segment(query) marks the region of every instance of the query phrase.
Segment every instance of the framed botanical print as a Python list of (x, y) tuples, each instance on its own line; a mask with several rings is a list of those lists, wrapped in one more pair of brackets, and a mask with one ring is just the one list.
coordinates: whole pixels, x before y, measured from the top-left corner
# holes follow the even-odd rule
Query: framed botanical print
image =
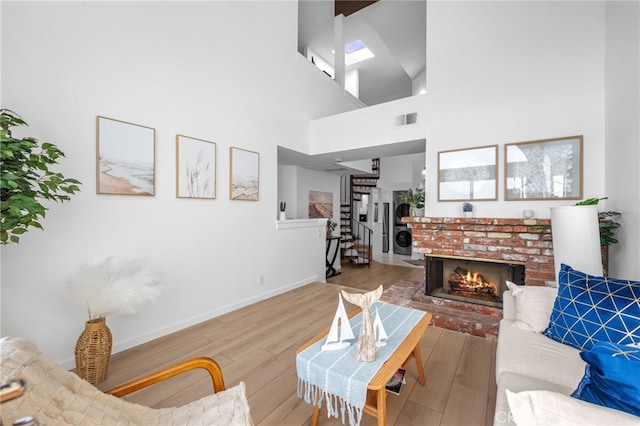
[(583, 135), (575, 136), (505, 144), (505, 200), (509, 201), (518, 200), (575, 199), (582, 199), (582, 191)]
[(183, 198), (216, 199), (216, 143), (177, 134), (176, 137), (176, 197)]

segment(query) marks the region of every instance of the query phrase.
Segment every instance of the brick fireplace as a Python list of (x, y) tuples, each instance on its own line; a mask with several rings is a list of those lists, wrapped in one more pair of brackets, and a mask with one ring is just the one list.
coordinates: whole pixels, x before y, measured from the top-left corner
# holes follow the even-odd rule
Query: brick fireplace
[[(486, 261), (497, 264), (524, 266), (524, 272), (520, 269), (509, 276), (488, 280), (502, 283), (508, 279), (519, 285), (529, 285), (544, 286), (554, 281), (555, 272), (550, 223), (550, 219), (477, 218), (426, 217), (403, 217), (402, 222), (406, 223), (412, 232), (413, 250), (425, 255), (425, 281), (420, 290), (413, 295), (412, 302), (426, 304), (436, 326), (491, 339), (497, 338), (499, 322), (502, 316), (501, 299), (494, 304), (480, 303), (457, 298), (445, 297), (441, 294), (431, 293), (427, 285), (427, 267), (429, 259), (438, 258), (460, 260), (464, 263), (456, 266), (465, 269), (473, 269), (465, 262)], [(449, 276), (450, 272), (443, 266), (444, 276)], [(498, 287), (497, 294), (501, 296), (504, 287)], [(489, 272), (483, 272), (488, 278)]]
[(514, 262), (525, 264), (524, 285), (546, 286), (548, 282), (555, 282), (555, 273), (550, 224), (550, 219), (481, 218), (423, 217), (405, 217), (401, 220), (412, 230), (413, 251), (427, 255), (453, 257), (466, 259), (487, 260), (498, 262)]

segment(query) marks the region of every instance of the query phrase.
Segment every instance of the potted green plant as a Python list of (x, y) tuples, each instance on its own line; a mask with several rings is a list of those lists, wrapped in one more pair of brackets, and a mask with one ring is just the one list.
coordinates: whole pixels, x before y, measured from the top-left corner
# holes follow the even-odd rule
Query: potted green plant
[(425, 196), (424, 189), (420, 188), (416, 188), (415, 190), (409, 189), (403, 196), (404, 201), (410, 205), (410, 216), (417, 216), (417, 210), (424, 208)]
[(75, 179), (65, 178), (61, 173), (51, 171), (49, 167), (57, 163), (59, 158), (66, 155), (53, 144), (45, 142), (41, 144), (33, 137), (13, 138), (11, 127), (28, 125), (23, 119), (10, 110), (0, 109), (0, 167), (1, 171), (0, 186), (1, 205), (0, 210), (0, 244), (18, 243), (21, 235), (25, 233), (29, 227), (42, 228), (39, 220), (45, 217), (46, 209), (40, 202), (46, 200), (58, 202), (68, 201), (71, 195), (78, 191), (81, 183)]
[(337, 226), (337, 223), (332, 220), (332, 218), (329, 218), (327, 221), (326, 228), (327, 226), (327, 239), (332, 238), (333, 232)]

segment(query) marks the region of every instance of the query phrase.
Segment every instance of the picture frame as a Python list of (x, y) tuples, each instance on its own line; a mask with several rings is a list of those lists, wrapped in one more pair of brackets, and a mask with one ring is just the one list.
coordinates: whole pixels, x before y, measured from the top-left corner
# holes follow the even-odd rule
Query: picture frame
[(308, 218), (333, 218), (333, 193), (331, 192), (309, 190), (308, 199)]
[(230, 200), (259, 201), (259, 153), (235, 147), (230, 147), (230, 190), (229, 194)]
[(154, 196), (155, 191), (155, 129), (153, 128), (102, 116), (96, 116), (96, 123), (96, 190), (98, 194)]
[(179, 134), (176, 134), (176, 198), (216, 199), (216, 143)]
[(442, 151), (438, 152), (438, 201), (497, 200), (498, 176), (498, 144), (471, 148)]
[(572, 136), (505, 144), (505, 201), (532, 200), (577, 200), (583, 198), (583, 135)]

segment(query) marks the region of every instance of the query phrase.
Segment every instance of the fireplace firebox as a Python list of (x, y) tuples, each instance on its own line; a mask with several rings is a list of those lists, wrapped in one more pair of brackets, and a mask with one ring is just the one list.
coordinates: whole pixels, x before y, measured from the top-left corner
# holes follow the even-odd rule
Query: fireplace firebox
[(430, 296), (456, 300), (495, 307), (502, 307), (502, 293), (507, 289), (506, 284), (507, 280), (519, 285), (524, 285), (525, 279), (525, 267), (523, 263), (498, 261), (445, 256), (425, 255), (425, 275), (426, 281), (425, 294)]

